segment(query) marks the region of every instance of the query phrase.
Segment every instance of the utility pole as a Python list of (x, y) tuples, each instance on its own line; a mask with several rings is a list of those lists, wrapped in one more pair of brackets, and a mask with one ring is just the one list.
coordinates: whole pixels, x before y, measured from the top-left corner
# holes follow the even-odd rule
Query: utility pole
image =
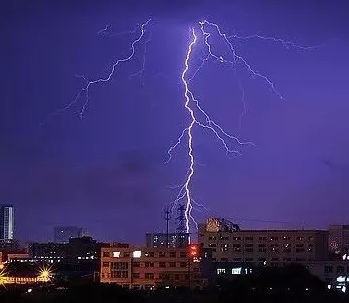
[(164, 217), (166, 221), (166, 246), (168, 249), (169, 245), (169, 224), (170, 216), (171, 212), (169, 211), (168, 206), (164, 211), (165, 216)]

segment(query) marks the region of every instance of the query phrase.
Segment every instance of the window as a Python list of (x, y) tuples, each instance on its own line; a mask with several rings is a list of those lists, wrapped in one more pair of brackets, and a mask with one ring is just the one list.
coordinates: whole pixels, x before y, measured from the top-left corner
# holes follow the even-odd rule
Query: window
[(276, 236), (274, 236), (269, 239), (272, 241), (278, 241), (278, 237)]
[(313, 236), (309, 236), (308, 239), (309, 241), (313, 241)]
[(218, 276), (220, 274), (225, 274), (226, 270), (225, 272), (225, 268), (218, 268), (217, 271)]
[(124, 257), (130, 257), (130, 252), (124, 252)]
[(241, 266), (240, 268), (232, 268), (232, 272), (231, 270), (232, 275), (240, 275), (242, 270)]
[(220, 239), (223, 240), (229, 240), (229, 237), (227, 236), (221, 236)]
[(103, 262), (102, 266), (105, 267), (109, 267), (109, 262)]
[(140, 262), (133, 262), (133, 267), (140, 267)]
[(140, 258), (141, 256), (141, 251), (133, 251), (133, 255), (132, 253), (133, 258)]
[(159, 262), (159, 267), (161, 268), (165, 268), (166, 267), (166, 263), (164, 262)]
[(146, 257), (154, 257), (154, 252), (145, 252), (144, 255)]
[(111, 278), (128, 278), (128, 271), (122, 271), (118, 270), (116, 271), (112, 270), (111, 273)]
[(154, 267), (154, 262), (145, 262), (145, 267), (149, 268), (150, 267)]
[(249, 236), (250, 237), (245, 237), (245, 240), (248, 241), (253, 241), (253, 237)]
[(209, 236), (209, 240), (216, 240), (216, 237), (214, 236)]
[(176, 256), (176, 252), (172, 251), (169, 253), (170, 257), (171, 258), (175, 258)]
[(187, 256), (186, 253), (187, 252), (180, 252), (180, 257), (183, 258)]
[(133, 273), (132, 276), (134, 278), (140, 278), (140, 273)]
[(183, 267), (187, 267), (187, 262), (180, 262), (180, 267), (185, 268)]
[(343, 266), (337, 266), (337, 273), (344, 273), (345, 269), (345, 267)]
[(173, 267), (172, 268), (176, 267), (176, 262), (170, 262), (169, 265), (169, 267)]
[(303, 248), (296, 248), (296, 253), (301, 253), (305, 251), (305, 249)]
[(283, 236), (283, 240), (287, 241), (290, 240), (291, 240), (291, 236)]
[(113, 254), (114, 259), (115, 258), (119, 258), (120, 256), (120, 252), (118, 251), (114, 251)]
[(237, 236), (233, 237), (233, 240), (236, 241), (240, 241), (241, 239), (241, 237), (238, 237)]
[(212, 247), (216, 247), (216, 244), (215, 243), (211, 243), (207, 246)]
[(290, 262), (293, 260), (290, 258), (283, 258), (283, 261), (286, 262)]
[(267, 239), (267, 237), (259, 237), (259, 241), (266, 241)]
[(111, 269), (113, 270), (117, 270), (128, 269), (128, 263), (126, 262), (111, 262)]
[(300, 236), (296, 237), (296, 240), (299, 241), (303, 241), (304, 239), (304, 237)]
[(154, 279), (154, 273), (145, 273), (145, 279)]
[(103, 257), (110, 257), (110, 253), (108, 252), (103, 252)]
[(165, 252), (159, 252), (159, 257), (165, 257)]

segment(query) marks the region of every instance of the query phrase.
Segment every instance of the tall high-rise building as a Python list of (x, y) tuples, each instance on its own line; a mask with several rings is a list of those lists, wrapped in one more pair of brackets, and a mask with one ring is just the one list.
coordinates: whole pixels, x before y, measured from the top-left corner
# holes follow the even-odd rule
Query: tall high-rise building
[(13, 240), (14, 236), (14, 210), (13, 205), (0, 205), (0, 240)]
[(87, 231), (82, 228), (75, 226), (66, 226), (62, 227), (54, 227), (54, 243), (69, 243), (69, 239), (72, 238), (79, 238), (85, 236), (87, 236)]

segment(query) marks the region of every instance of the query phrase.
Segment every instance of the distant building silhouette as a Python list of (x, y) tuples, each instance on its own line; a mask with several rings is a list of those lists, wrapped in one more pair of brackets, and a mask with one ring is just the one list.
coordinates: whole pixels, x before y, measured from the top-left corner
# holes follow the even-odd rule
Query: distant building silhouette
[(82, 228), (75, 226), (63, 226), (59, 227), (54, 227), (54, 243), (69, 243), (69, 239), (72, 238), (79, 238), (85, 236), (87, 236), (87, 231)]
[(0, 240), (6, 241), (9, 240), (13, 240), (14, 238), (14, 210), (13, 205), (0, 205)]
[(340, 254), (349, 252), (349, 225), (330, 225), (329, 228), (329, 249), (331, 253)]
[[(146, 247), (167, 247), (173, 248), (186, 247), (189, 243), (189, 234), (185, 233), (169, 233), (167, 236), (167, 233), (146, 233)], [(167, 243), (167, 237), (168, 239), (168, 246)]]

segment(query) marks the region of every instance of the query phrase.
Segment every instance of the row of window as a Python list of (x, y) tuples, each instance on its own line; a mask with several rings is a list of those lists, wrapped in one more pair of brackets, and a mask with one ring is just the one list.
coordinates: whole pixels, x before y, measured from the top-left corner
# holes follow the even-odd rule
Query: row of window
[[(133, 262), (132, 265), (134, 267), (143, 267), (150, 268), (155, 267), (164, 268), (169, 267), (171, 268), (180, 267), (182, 268), (187, 267), (188, 262)], [(105, 267), (110, 267), (112, 271), (113, 270), (119, 270), (128, 269), (128, 263), (126, 262), (102, 262), (102, 266)]]
[[(305, 236), (295, 236), (297, 237), (289, 236), (284, 236), (280, 237), (276, 236), (269, 237), (263, 236), (259, 236), (258, 239), (260, 241), (277, 241), (281, 240), (286, 241), (290, 240), (294, 237), (296, 241), (303, 241), (307, 240), (309, 241), (313, 241), (313, 236), (303, 237)], [(214, 236), (209, 236), (208, 239), (211, 240), (218, 240), (216, 239), (223, 240), (229, 240), (229, 236), (218, 236), (220, 237)], [(233, 236), (230, 238), (234, 241), (241, 241), (243, 238), (244, 237), (238, 236)], [(254, 237), (252, 236), (247, 236), (243, 239), (246, 241), (254, 241)], [(204, 237), (204, 233), (199, 236)]]
[[(259, 249), (260, 248), (267, 247), (273, 247), (277, 248), (277, 247), (281, 246), (285, 248), (291, 248), (293, 244), (287, 243), (280, 245), (276, 243), (273, 244), (268, 244), (270, 245), (264, 244), (258, 244)], [(230, 247), (236, 248), (240, 248), (243, 246), (240, 244), (234, 244)], [(225, 243), (221, 244), (222, 249), (223, 248), (228, 248), (229, 246), (229, 244), (228, 243)], [(296, 244), (295, 247), (300, 248), (305, 247), (305, 244), (301, 243), (302, 244)], [(254, 244), (245, 244), (245, 248), (253, 248), (254, 246)], [(210, 242), (209, 247), (217, 247), (216, 243), (211, 243)], [(306, 246), (311, 248), (314, 246), (311, 243)]]
[[(266, 258), (259, 258), (256, 260), (253, 258), (244, 258), (246, 259), (240, 258), (233, 258), (229, 260), (231, 260), (234, 262), (248, 262), (261, 261), (265, 262), (266, 260)], [(295, 261), (298, 262), (302, 262), (307, 261), (306, 259), (302, 258), (298, 258), (292, 259), (294, 258), (287, 258), (285, 257), (281, 260), (284, 262), (291, 262)], [(273, 262), (278, 262), (282, 261), (278, 258), (276, 257), (269, 259)], [(227, 262), (229, 261), (228, 258), (221, 258), (220, 261)], [(308, 261), (312, 261), (311, 257), (310, 259), (309, 257)], [(216, 258), (213, 258), (213, 261), (216, 261)]]
[[(285, 253), (292, 253), (293, 251), (297, 253), (305, 253), (303, 252), (311, 253), (314, 251), (312, 247), (305, 249), (307, 248), (297, 248), (292, 250), (292, 248), (286, 248), (280, 249), (277, 247), (270, 247), (269, 250), (266, 248), (261, 247), (256, 250), (253, 249), (255, 248), (245, 248), (244, 252), (247, 253), (254, 253), (255, 251), (261, 253), (265, 253), (269, 252), (278, 253), (280, 252)], [(240, 253), (243, 251), (241, 247), (237, 247), (230, 249), (230, 252), (231, 251), (235, 252)], [(228, 248), (226, 247), (220, 249), (221, 252), (228, 252), (229, 250)], [(217, 252), (217, 249), (214, 248), (213, 247), (212, 252)]]
[[(158, 257), (164, 257), (177, 258), (175, 257), (185, 258), (187, 255), (187, 253), (182, 251), (182, 252), (171, 251), (169, 252), (144, 252), (142, 256), (151, 258)], [(135, 254), (135, 252), (131, 253), (132, 252), (121, 252), (117, 251), (113, 252), (112, 253), (108, 251), (104, 251), (102, 255), (104, 257), (112, 257), (116, 258), (125, 257), (125, 258), (130, 257)], [(141, 256), (140, 254), (139, 257)]]
[[(349, 273), (349, 266), (347, 266), (347, 268), (344, 266), (339, 265), (336, 269), (337, 273), (345, 273), (345, 269), (346, 269), (346, 272)], [(324, 267), (324, 272), (327, 273), (333, 273), (334, 268), (332, 267), (334, 266), (329, 265)]]

